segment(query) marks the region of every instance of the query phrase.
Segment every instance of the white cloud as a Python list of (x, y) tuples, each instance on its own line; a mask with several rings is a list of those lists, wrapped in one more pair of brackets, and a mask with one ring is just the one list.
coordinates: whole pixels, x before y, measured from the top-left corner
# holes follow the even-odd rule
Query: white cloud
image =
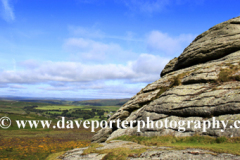
[(0, 84), (0, 88), (7, 88), (8, 86), (8, 84)]
[(68, 91), (66, 90), (72, 91), (85, 90), (98, 89), (96, 90), (102, 89), (107, 86), (102, 84), (98, 84), (96, 81), (97, 84), (91, 82), (83, 83), (85, 82), (81, 83), (72, 83), (70, 84), (68, 83), (63, 86), (54, 85), (54, 83), (57, 83), (55, 82), (50, 84), (52, 85), (51, 86), (45, 87), (39, 87), (39, 89), (41, 89), (49, 91)]
[(112, 43), (102, 43), (102, 42), (89, 39), (85, 38), (70, 38), (65, 41), (63, 47), (66, 51), (72, 55), (72, 60), (77, 61), (85, 62), (85, 63), (89, 61), (91, 62), (95, 61), (96, 62), (114, 62), (112, 61), (118, 62), (123, 61), (125, 62), (130, 59), (137, 56), (136, 53), (126, 50), (122, 49), (118, 44)]
[(9, 22), (13, 21), (15, 18), (15, 14), (14, 16), (13, 8), (10, 6), (9, 1), (11, 0), (1, 0), (2, 4), (2, 13), (1, 14), (3, 19)]
[(161, 56), (157, 56), (149, 54), (141, 54), (136, 61), (131, 62), (131, 66), (134, 71), (138, 73), (152, 74), (156, 74), (160, 73), (160, 72), (169, 61), (169, 59), (160, 57)]
[(77, 62), (55, 62), (47, 61), (49, 62), (44, 62), (32, 68), (27, 67), (23, 70), (11, 71), (7, 71), (7, 70), (0, 72), (1, 80), (0, 78), (0, 83), (33, 83), (52, 82), (50, 81), (59, 82), (93, 82), (99, 80), (123, 80), (143, 82), (148, 82), (157, 80), (159, 78), (159, 74), (165, 65), (169, 60), (158, 56), (147, 54), (141, 54), (136, 61), (129, 61), (126, 65), (118, 64), (92, 64), (90, 65)]
[(27, 87), (22, 86), (24, 85), (14, 84), (0, 84), (0, 88), (4, 88), (17, 89), (24, 89)]
[(143, 39), (137, 38), (135, 37), (136, 35), (137, 34), (131, 31), (126, 31), (126, 33), (120, 36), (113, 35), (109, 35), (102, 31), (102, 30), (96, 28), (98, 27), (97, 24), (87, 28), (80, 26), (76, 26), (70, 25), (68, 28), (70, 35), (75, 37), (87, 39), (113, 39), (127, 41), (132, 42), (130, 41), (139, 42), (143, 42)]
[(130, 10), (135, 11), (141, 10), (139, 11), (143, 12), (149, 12), (151, 13), (156, 11), (160, 11), (169, 4), (170, 1), (168, 0), (125, 0), (123, 1), (128, 8), (130, 8)]
[(11, 88), (20, 89), (24, 89), (27, 88), (21, 85), (16, 84), (12, 84), (8, 86)]
[[(187, 3), (193, 5), (201, 5), (203, 4), (205, 0), (114, 0), (115, 3), (121, 3), (123, 4), (132, 11), (135, 12), (151, 13), (164, 11), (165, 10), (173, 6), (179, 6)], [(78, 2), (83, 3), (88, 3), (97, 5), (101, 4), (105, 4), (109, 2), (106, 0), (77, 0)]]
[(151, 13), (149, 14), (156, 12), (160, 12), (165, 10), (173, 6), (179, 5), (183, 5), (183, 4), (187, 3), (195, 5), (201, 5), (206, 0), (119, 0), (115, 0), (115, 2), (121, 2), (125, 4), (131, 11), (136, 12)]
[(107, 55), (110, 55), (116, 52), (122, 50), (120, 46), (116, 44), (110, 43), (111, 44), (107, 44), (100, 42), (88, 39), (80, 38), (70, 38), (65, 41), (64, 47), (68, 52), (76, 54), (82, 58), (84, 59), (93, 60), (105, 60), (107, 57)]
[(176, 37), (172, 37), (167, 34), (168, 33), (163, 33), (160, 31), (153, 31), (148, 34), (146, 44), (147, 42), (147, 46), (150, 51), (160, 51), (166, 54), (175, 54), (179, 55), (183, 50), (195, 37), (195, 35), (189, 34), (182, 34)]
[(155, 81), (160, 78), (159, 75), (164, 66), (169, 60), (158, 56), (149, 54), (142, 54), (134, 61), (128, 61), (125, 65), (121, 64), (86, 64), (78, 62), (56, 62), (48, 61), (40, 63), (32, 60), (16, 63), (19, 70), (14, 71), (10, 70), (4, 70), (0, 71), (0, 87), (4, 90), (2, 93), (7, 94), (14, 88), (14, 94), (29, 95), (29, 91), (33, 96), (43, 95), (53, 97), (75, 97), (112, 98), (123, 98), (130, 97), (137, 93), (143, 87), (148, 83)]

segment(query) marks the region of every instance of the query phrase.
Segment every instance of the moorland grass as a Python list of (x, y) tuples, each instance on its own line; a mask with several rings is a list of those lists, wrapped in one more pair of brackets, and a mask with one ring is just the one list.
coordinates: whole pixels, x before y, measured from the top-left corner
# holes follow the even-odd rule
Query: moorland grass
[[(49, 156), (50, 154), (54, 154), (60, 152), (66, 151), (74, 148), (85, 147), (89, 145), (91, 138), (94, 134), (90, 129), (79, 128), (67, 130), (68, 129), (42, 129), (40, 128), (36, 129), (32, 129), (28, 127), (25, 129), (18, 129), (16, 123), (13, 122), (16, 120), (42, 120), (47, 119), (46, 117), (38, 116), (34, 114), (27, 115), (13, 114), (6, 115), (12, 119), (13, 124), (10, 128), (6, 129), (0, 129), (0, 159), (38, 159), (42, 160)], [(5, 115), (6, 114), (0, 114), (0, 117)], [(56, 123), (57, 120), (53, 120), (53, 123)]]
[(12, 159), (45, 159), (49, 154), (69, 150), (74, 148), (85, 147), (89, 145), (90, 141), (69, 140), (66, 138), (40, 137), (36, 137), (28, 138), (30, 137), (27, 137), (23, 138), (1, 138), (0, 141), (0, 159), (7, 159), (5, 158)]
[(170, 136), (159, 136), (153, 137), (133, 136), (129, 136), (125, 135), (120, 137), (116, 138), (116, 140), (120, 140), (131, 141), (148, 146), (165, 146), (172, 147), (176, 149), (197, 148), (204, 149), (219, 153), (229, 153), (237, 155), (240, 155), (240, 137), (230, 138), (224, 137), (220, 137), (216, 138), (208, 136), (202, 136), (196, 135), (189, 137), (177, 137), (169, 135)]

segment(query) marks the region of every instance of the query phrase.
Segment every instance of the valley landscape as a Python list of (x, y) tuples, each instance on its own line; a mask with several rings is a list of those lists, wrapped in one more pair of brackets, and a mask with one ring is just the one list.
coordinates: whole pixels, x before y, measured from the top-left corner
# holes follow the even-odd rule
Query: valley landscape
[(20, 101), (2, 98), (0, 102), (0, 117), (7, 116), (12, 120), (11, 126), (7, 130), (0, 128), (0, 133), (1, 137), (0, 142), (0, 159), (46, 159), (50, 155), (56, 153), (60, 154), (67, 150), (79, 147), (85, 147), (91, 144), (91, 138), (94, 134), (88, 129), (82, 128), (84, 127), (69, 130), (65, 129), (44, 129), (39, 126), (39, 128), (31, 128), (27, 125), (24, 130), (23, 128), (19, 129), (15, 121), (16, 120), (51, 120), (54, 125), (61, 117), (65, 117), (68, 119), (91, 120), (106, 120), (109, 113), (112, 114), (121, 106), (119, 104), (127, 101), (127, 99), (103, 100), (74, 101), (44, 100), (27, 100), (20, 100)]

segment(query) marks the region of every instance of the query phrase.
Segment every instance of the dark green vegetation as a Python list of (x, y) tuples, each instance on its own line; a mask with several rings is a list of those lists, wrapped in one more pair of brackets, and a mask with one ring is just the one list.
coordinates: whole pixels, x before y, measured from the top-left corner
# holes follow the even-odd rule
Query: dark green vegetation
[(130, 99), (103, 99), (87, 100), (79, 101), (59, 100), (36, 100), (24, 98), (13, 99), (9, 98), (1, 98), (0, 96), (0, 101), (3, 100), (10, 100), (22, 102), (40, 103), (43, 103), (55, 105), (68, 105), (79, 106), (83, 105), (96, 106), (121, 106), (129, 100)]
[(197, 148), (204, 149), (219, 153), (229, 153), (237, 155), (240, 155), (240, 138), (238, 137), (234, 138), (230, 138), (222, 137), (215, 138), (208, 136), (201, 136), (197, 135), (190, 137), (177, 137), (169, 135), (169, 136), (148, 137), (136, 136), (125, 136), (127, 135), (116, 138), (116, 140), (122, 140), (131, 141), (148, 146), (166, 146), (173, 147), (173, 149)]

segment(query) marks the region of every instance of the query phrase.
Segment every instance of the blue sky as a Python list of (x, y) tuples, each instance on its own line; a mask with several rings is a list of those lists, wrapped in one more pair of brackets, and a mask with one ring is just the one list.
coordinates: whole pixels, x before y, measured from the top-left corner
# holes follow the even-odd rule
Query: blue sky
[(156, 81), (159, 77), (161, 71), (167, 62), (173, 58), (179, 56), (195, 37), (215, 25), (234, 17), (240, 16), (240, 0), (133, 0), (20, 0), (0, 0), (0, 95), (39, 97), (80, 98), (128, 98), (134, 95), (149, 83)]

